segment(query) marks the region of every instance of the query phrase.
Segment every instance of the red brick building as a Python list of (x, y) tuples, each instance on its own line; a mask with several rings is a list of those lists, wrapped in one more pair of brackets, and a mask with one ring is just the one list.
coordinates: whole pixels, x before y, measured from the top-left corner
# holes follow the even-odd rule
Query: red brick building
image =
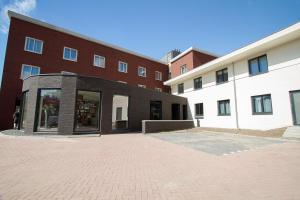
[(9, 11), (8, 14), (10, 18), (10, 26), (5, 57), (0, 95), (0, 130), (8, 129), (13, 127), (13, 114), (15, 110), (20, 104), (20, 99), (22, 92), (23, 79), (31, 75), (38, 74), (42, 74), (68, 72), (84, 75), (97, 77), (110, 80), (123, 82), (130, 85), (151, 89), (164, 92), (169, 92), (169, 87), (162, 84), (167, 80), (169, 75), (169, 66), (173, 77), (179, 75), (181, 66), (186, 65), (188, 70), (205, 63), (215, 58), (215, 56), (193, 48), (187, 50), (179, 55), (171, 61), (171, 65), (160, 60), (154, 59), (126, 49), (73, 32), (32, 18)]
[(191, 70), (216, 58), (217, 58), (217, 55), (208, 52), (192, 47), (191, 47), (174, 58), (170, 61), (170, 67), (171, 77), (173, 78), (180, 75), (181, 74)]
[[(51, 73), (59, 73), (63, 71), (71, 72), (84, 75), (95, 76), (106, 79), (125, 82), (130, 85), (141, 86), (151, 89), (161, 90), (165, 92), (169, 92), (169, 87), (162, 84), (168, 79), (168, 65), (158, 60), (153, 59), (128, 50), (69, 31), (13, 12), (8, 12), (11, 19), (4, 65), (0, 97), (0, 130), (12, 128), (13, 124), (13, 114), (17, 105), (19, 105), (19, 98), (21, 94), (23, 81), (21, 77), (22, 73), (28, 75), (33, 72), (38, 72), (42, 74)], [(64, 47), (77, 50), (76, 60), (68, 59), (64, 58)], [(96, 55), (103, 60), (94, 63), (94, 56)], [(138, 74), (138, 67), (145, 68), (140, 70), (142, 73)], [(100, 67), (93, 64), (102, 63)], [(34, 39), (30, 41), (25, 38)], [(28, 71), (23, 71), (25, 67)], [(37, 53), (33, 52), (38, 49)]]

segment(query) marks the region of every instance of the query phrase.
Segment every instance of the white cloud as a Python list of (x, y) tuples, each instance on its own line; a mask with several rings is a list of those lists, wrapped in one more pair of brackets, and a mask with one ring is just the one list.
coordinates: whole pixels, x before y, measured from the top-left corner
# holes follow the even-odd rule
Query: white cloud
[(36, 8), (36, 4), (37, 4), (36, 0), (15, 0), (13, 1), (12, 1), (6, 5), (4, 5), (1, 9), (0, 14), (1, 24), (0, 28), (1, 32), (5, 33), (5, 35), (8, 31), (9, 23), (9, 18), (7, 14), (7, 11), (10, 10), (24, 15), (28, 15)]

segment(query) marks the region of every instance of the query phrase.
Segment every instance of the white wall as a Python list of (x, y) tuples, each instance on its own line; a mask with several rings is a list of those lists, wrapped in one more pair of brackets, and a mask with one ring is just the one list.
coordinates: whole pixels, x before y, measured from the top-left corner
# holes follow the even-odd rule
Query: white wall
[(112, 118), (112, 122), (115, 123), (116, 119), (116, 111), (117, 107), (122, 107), (122, 120), (128, 120), (128, 103), (129, 97), (127, 96), (118, 95), (114, 95), (113, 98)]
[[(178, 95), (188, 98), (189, 110), (189, 119), (194, 119), (194, 104), (199, 103), (203, 103), (204, 111), (204, 118), (200, 120), (200, 126), (205, 127), (230, 128), (236, 128), (249, 129), (257, 129), (264, 130), (289, 126), (293, 125), (289, 92), (293, 90), (300, 90), (300, 39), (285, 44), (269, 50), (233, 63), (227, 66), (220, 66), (220, 69), (228, 67), (229, 79), (227, 83), (216, 85), (216, 77), (215, 73), (218, 69), (202, 75), (203, 88), (195, 91), (193, 88), (193, 78), (184, 82), (184, 94)], [(271, 94), (273, 111), (273, 115), (252, 115), (251, 96), (260, 95)], [(249, 76), (248, 65), (248, 59), (267, 54), (269, 68), (269, 72), (259, 75), (253, 76)], [(230, 99), (231, 112), (231, 116), (218, 116), (217, 101), (226, 99)], [(233, 65), (235, 70), (236, 90), (237, 104), (235, 105), (233, 67)], [(171, 86), (173, 94), (177, 94), (177, 84)], [(235, 106), (237, 107), (238, 119), (237, 125)], [(194, 120), (196, 125), (196, 120)]]

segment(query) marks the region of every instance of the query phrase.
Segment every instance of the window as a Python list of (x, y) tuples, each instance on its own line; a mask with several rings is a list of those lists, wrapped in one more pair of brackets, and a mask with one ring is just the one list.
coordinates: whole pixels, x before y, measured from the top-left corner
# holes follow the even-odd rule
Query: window
[(101, 67), (104, 68), (105, 66), (105, 57), (100, 56), (98, 55), (94, 55), (94, 61), (93, 65), (97, 67)]
[(157, 80), (161, 81), (162, 79), (162, 73), (158, 71), (155, 71), (155, 80)]
[(178, 91), (178, 94), (184, 93), (184, 84), (182, 83), (180, 85), (179, 83), (177, 87)]
[(249, 74), (251, 75), (255, 75), (263, 73), (268, 72), (268, 66), (267, 57), (268, 56), (265, 55), (249, 60), (248, 65), (249, 63)]
[(227, 68), (224, 68), (224, 69), (217, 71), (216, 72), (216, 80), (217, 84), (223, 83), (228, 81), (228, 72)]
[(261, 114), (272, 114), (272, 102), (270, 93), (265, 95), (253, 96), (251, 97), (252, 101), (252, 110), (254, 115)]
[(184, 65), (180, 67), (180, 74), (183, 74), (187, 72), (188, 70), (187, 66), (185, 65)]
[(202, 77), (197, 77), (199, 78), (194, 79), (194, 89), (196, 90), (197, 89), (201, 89), (202, 87)]
[(43, 41), (29, 37), (26, 37), (25, 40), (25, 45), (24, 50), (30, 52), (41, 54), (42, 54), (43, 48)]
[(222, 101), (218, 101), (218, 115), (222, 116), (226, 116), (230, 115), (230, 100), (220, 100)]
[(145, 88), (146, 88), (146, 85), (138, 84), (138, 87)]
[(77, 60), (77, 55), (78, 51), (75, 49), (70, 48), (68, 47), (64, 47), (63, 59), (67, 60), (74, 61), (76, 62)]
[(36, 66), (26, 65), (28, 64), (23, 64), (22, 67), (21, 75), (21, 79), (23, 79), (23, 80), (32, 75), (36, 75), (40, 73), (40, 68)]
[(99, 118), (100, 108), (101, 94), (100, 92), (88, 91), (78, 90), (77, 92), (76, 101), (75, 122), (75, 131), (95, 131), (99, 130)]
[(37, 104), (38, 108), (37, 107), (38, 110), (36, 119), (38, 120), (37, 127), (37, 131), (57, 131), (58, 125), (59, 110), (60, 102), (60, 93), (61, 93), (60, 89), (40, 89), (38, 95), (39, 103)]
[(203, 103), (199, 103), (195, 104), (195, 118), (199, 117), (203, 117), (204, 113), (203, 108)]
[(146, 77), (146, 68), (144, 67), (140, 67), (142, 66), (138, 67), (138, 76), (145, 77)]
[(162, 89), (160, 88), (155, 88), (155, 91), (160, 92), (162, 92)]
[(118, 71), (120, 72), (127, 73), (127, 68), (128, 64), (124, 62), (119, 61)]

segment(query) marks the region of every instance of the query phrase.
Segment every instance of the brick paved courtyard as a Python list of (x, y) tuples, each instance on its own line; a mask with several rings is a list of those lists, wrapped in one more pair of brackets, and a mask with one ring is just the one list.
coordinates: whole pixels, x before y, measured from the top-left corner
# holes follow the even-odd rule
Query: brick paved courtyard
[[(177, 199), (221, 199), (276, 199), (280, 200), (289, 199), (300, 199), (300, 142), (288, 140), (260, 141), (259, 137), (252, 140), (246, 137), (236, 138), (224, 135), (215, 135), (217, 143), (210, 138), (208, 143), (207, 134), (189, 137), (194, 141), (203, 138), (206, 142), (199, 142), (203, 146), (195, 148), (195, 143), (191, 146), (187, 145), (188, 141), (185, 137), (181, 139), (154, 135), (130, 134), (106, 135), (99, 137), (86, 137), (76, 138), (56, 137), (8, 136), (0, 135), (0, 199), (85, 199), (136, 199)], [(221, 150), (210, 152), (212, 148), (234, 149), (236, 151), (229, 153), (220, 153)], [(247, 151), (239, 151), (239, 147), (247, 147)], [(229, 147), (227, 142), (231, 142), (235, 148)], [(261, 145), (252, 145), (251, 143), (261, 143)], [(209, 151), (204, 150), (206, 145)]]

